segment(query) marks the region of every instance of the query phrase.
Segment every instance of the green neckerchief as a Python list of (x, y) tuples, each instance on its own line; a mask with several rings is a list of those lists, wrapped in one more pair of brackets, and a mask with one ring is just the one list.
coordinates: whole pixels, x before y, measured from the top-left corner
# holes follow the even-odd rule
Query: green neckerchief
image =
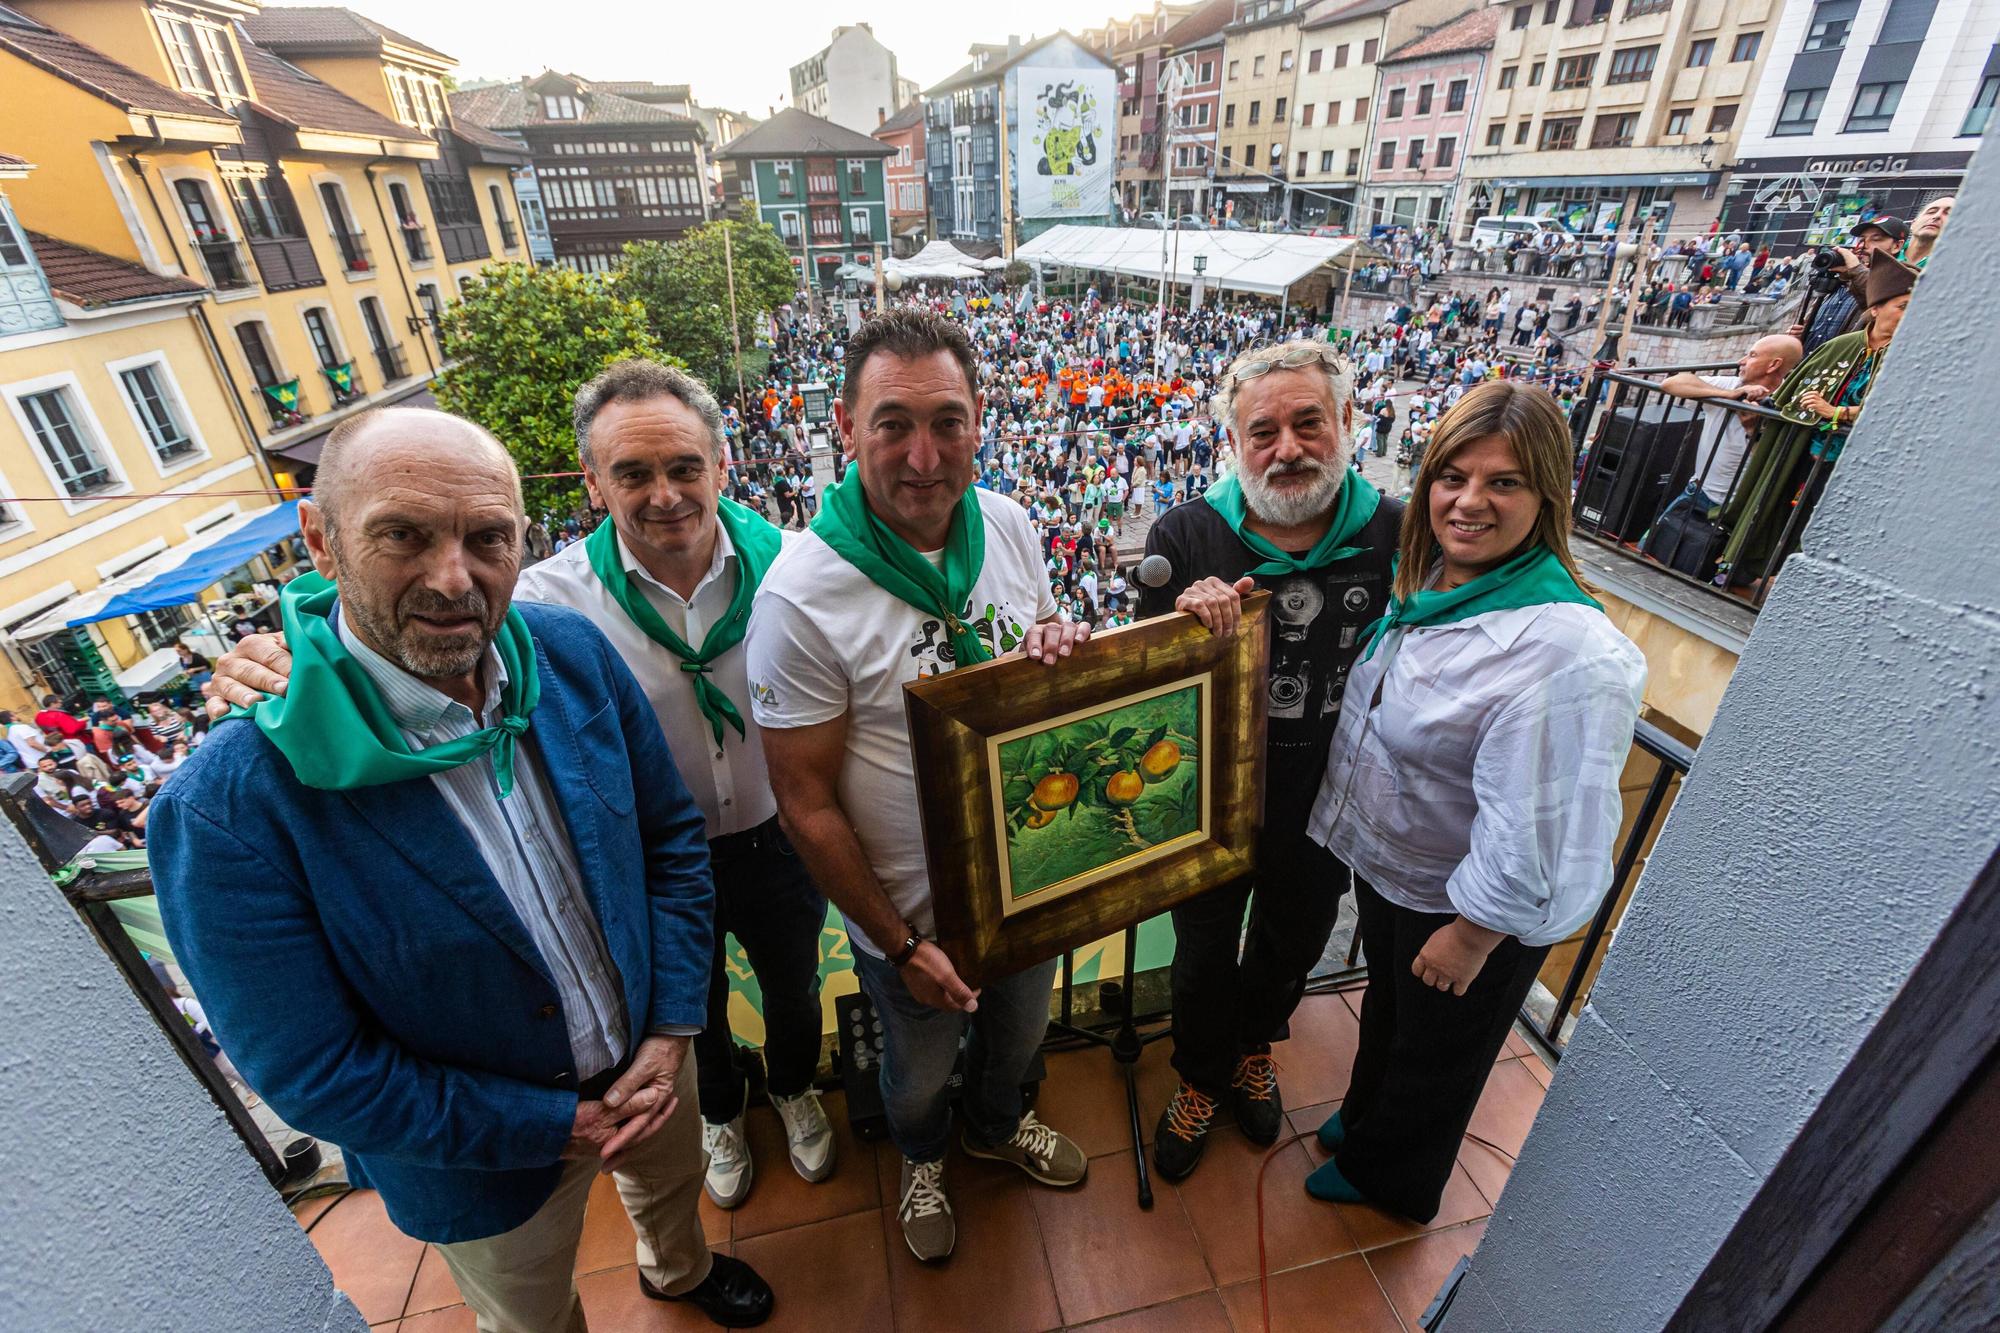
[(691, 676), (697, 706), (712, 728), (717, 745), (722, 745), (725, 722), (744, 737), (746, 727), (740, 710), (712, 680), (712, 662), (744, 639), (754, 594), (779, 551), (782, 539), (778, 530), (755, 512), (723, 496), (718, 505), (718, 519), (737, 552), (738, 566), (736, 587), (725, 615), (709, 627), (699, 651), (691, 648), (639, 591), (621, 560), (614, 524), (607, 517), (584, 542), (591, 569), (612, 597), (641, 631), (680, 660), (680, 669)]
[(1307, 573), (1363, 553), (1370, 548), (1345, 546), (1374, 515), (1382, 498), (1378, 488), (1348, 467), (1336, 499), (1332, 522), (1324, 536), (1302, 557), (1295, 557), (1246, 527), (1247, 507), (1238, 476), (1233, 471), (1209, 487), (1201, 497), (1217, 511), (1250, 550), (1267, 559), (1248, 572), (1252, 577)]
[[(1602, 605), (1586, 595), (1552, 549), (1538, 544), (1522, 554), (1455, 589), (1418, 591), (1407, 599), (1392, 598), (1386, 614), (1369, 626), (1362, 660), (1370, 658), (1381, 638), (1395, 627), (1417, 628), (1448, 624), (1485, 613), (1562, 602), (1584, 604), (1602, 610)], [(1397, 562), (1392, 560), (1392, 582)]]
[(513, 791), (515, 742), (527, 732), (541, 692), (534, 643), (519, 610), (510, 607), (494, 644), (506, 674), (497, 721), (468, 735), (412, 752), (374, 682), (341, 640), (330, 618), (338, 597), (337, 585), (316, 573), (306, 573), (286, 585), (279, 601), (286, 646), (292, 657), (289, 689), (230, 716), (249, 716), (283, 754), (301, 783), (317, 789), (345, 790), (421, 778), (474, 761), (491, 751), (498, 790), (503, 799)]
[(888, 593), (924, 613), (941, 617), (947, 628), (956, 666), (988, 661), (995, 655), (963, 617), (968, 614), (972, 590), (984, 564), (985, 520), (975, 488), (968, 488), (955, 509), (944, 549), (942, 571), (879, 520), (869, 507), (858, 468), (850, 468), (845, 480), (828, 491), (811, 529), (843, 558)]

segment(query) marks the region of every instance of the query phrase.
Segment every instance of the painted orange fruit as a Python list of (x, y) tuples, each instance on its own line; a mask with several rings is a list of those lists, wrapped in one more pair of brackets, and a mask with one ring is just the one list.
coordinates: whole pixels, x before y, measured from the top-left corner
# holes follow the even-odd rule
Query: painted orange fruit
[(1075, 775), (1065, 772), (1055, 772), (1045, 776), (1036, 783), (1030, 798), (1030, 803), (1036, 810), (1051, 814), (1066, 808), (1075, 802), (1080, 791), (1080, 781)]
[(1105, 794), (1107, 801), (1115, 807), (1127, 807), (1135, 803), (1143, 793), (1145, 783), (1138, 772), (1133, 770), (1122, 770), (1112, 774), (1106, 783)]
[(1163, 739), (1149, 748), (1142, 757), (1139, 766), (1139, 772), (1146, 783), (1156, 783), (1171, 775), (1178, 767), (1182, 759), (1182, 751), (1176, 742)]
[(1030, 809), (1025, 822), (1027, 827), (1033, 829), (1043, 828), (1054, 821), (1057, 816), (1057, 812), (1053, 810), (1034, 810)]

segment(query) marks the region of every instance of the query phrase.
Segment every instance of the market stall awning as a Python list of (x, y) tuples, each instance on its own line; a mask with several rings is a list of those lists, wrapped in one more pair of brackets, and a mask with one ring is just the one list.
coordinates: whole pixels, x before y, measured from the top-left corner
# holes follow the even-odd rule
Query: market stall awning
[(32, 640), (72, 627), (194, 602), (202, 590), (299, 530), (297, 499), (272, 507), (233, 517), (188, 541), (160, 553), (92, 589), (68, 599), (11, 631), (16, 640)]
[(933, 240), (912, 256), (905, 259), (886, 259), (883, 266), (885, 274), (894, 274), (906, 280), (952, 280), (976, 278), (982, 275), (976, 260), (946, 240)]
[(1165, 263), (1175, 284), (1188, 285), (1195, 281), (1197, 256), (1204, 266), (1203, 280), (1208, 287), (1278, 296), (1323, 267), (1336, 271), (1385, 260), (1387, 256), (1359, 238), (1218, 230), (1169, 230), (1059, 225), (1017, 248), (1015, 258), (1157, 281)]

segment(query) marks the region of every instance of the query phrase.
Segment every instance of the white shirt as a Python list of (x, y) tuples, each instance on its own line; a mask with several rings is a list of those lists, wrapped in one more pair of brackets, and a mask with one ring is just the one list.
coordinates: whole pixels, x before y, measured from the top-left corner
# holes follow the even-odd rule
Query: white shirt
[(24, 767), (32, 767), (42, 755), (49, 753), (42, 731), (31, 724), (17, 721), (7, 726), (7, 739), (20, 754)]
[[(787, 730), (847, 717), (846, 750), (837, 784), (837, 797), (881, 886), (897, 911), (929, 936), (935, 929), (904, 700), (904, 683), (952, 669), (943, 621), (894, 598), (809, 531), (787, 545), (759, 588), (746, 643), (752, 705), (759, 726)], [(971, 593), (971, 621), (996, 655), (1017, 650), (1029, 626), (1057, 615), (1035, 531), (1019, 507), (984, 489), (974, 489), (986, 519), (985, 558)], [(882, 950), (851, 921), (847, 924), (854, 946), (880, 958)]]
[[(1748, 436), (1739, 414), (1735, 410), (1704, 409), (1694, 477), (1708, 496), (1718, 501), (1726, 498), (1743, 463), (1748, 447)], [(1719, 389), (1732, 390), (1742, 385), (1741, 377), (1728, 375), (1701, 375), (1703, 382)]]
[(1430, 628), (1391, 631), (1349, 674), (1339, 723), (1308, 832), (1390, 901), (1424, 913), (1454, 913), (1534, 947), (1559, 941), (1591, 915), (1611, 881), (1613, 849), (1623, 815), (1618, 783), (1629, 750), (1647, 673), (1643, 656), (1599, 610), (1563, 603), (1488, 613)]
[[(722, 744), (715, 743), (713, 728), (696, 704), (692, 675), (682, 670), (679, 658), (647, 636), (615, 600), (590, 567), (587, 544), (581, 543), (522, 571), (516, 586), (517, 599), (563, 605), (583, 614), (604, 633), (649, 698), (682, 779), (705, 817), (708, 839), (753, 829), (776, 815), (761, 738), (754, 725), (740, 738), (726, 723)], [(714, 558), (689, 600), (649, 575), (619, 539), (618, 555), (639, 593), (689, 645), (698, 648), (709, 627), (724, 617), (735, 593), (737, 554), (726, 530), (719, 530)], [(750, 721), (749, 689), (744, 646), (741, 642), (711, 662), (711, 679)]]

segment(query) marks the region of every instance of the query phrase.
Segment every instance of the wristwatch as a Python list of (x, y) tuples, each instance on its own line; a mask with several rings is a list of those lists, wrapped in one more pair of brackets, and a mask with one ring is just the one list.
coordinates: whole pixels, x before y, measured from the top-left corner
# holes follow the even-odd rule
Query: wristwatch
[(912, 960), (924, 940), (914, 924), (905, 920), (907, 934), (896, 954), (888, 959), (892, 966), (900, 969)]

